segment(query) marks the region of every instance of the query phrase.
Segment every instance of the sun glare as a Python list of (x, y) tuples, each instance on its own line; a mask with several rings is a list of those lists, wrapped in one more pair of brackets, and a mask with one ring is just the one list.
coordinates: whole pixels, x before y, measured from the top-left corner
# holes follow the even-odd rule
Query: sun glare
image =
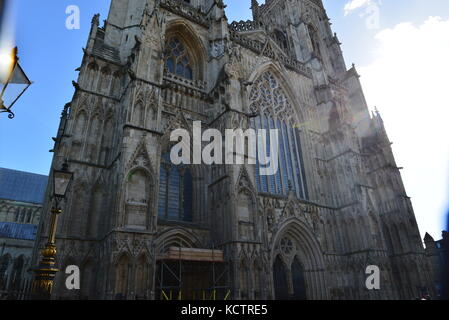
[(14, 60), (11, 54), (9, 53), (4, 52), (0, 52), (0, 81), (4, 82), (10, 73), (14, 63)]

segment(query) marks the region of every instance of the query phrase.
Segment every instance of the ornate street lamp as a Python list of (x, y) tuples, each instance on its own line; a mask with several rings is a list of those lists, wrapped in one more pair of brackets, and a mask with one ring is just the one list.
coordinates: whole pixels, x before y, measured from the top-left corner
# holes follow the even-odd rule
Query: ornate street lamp
[(42, 259), (39, 266), (35, 271), (35, 279), (33, 285), (33, 291), (36, 299), (47, 300), (51, 298), (51, 295), (54, 284), (55, 275), (59, 270), (55, 268), (55, 259), (57, 251), (55, 241), (58, 220), (58, 216), (62, 213), (60, 206), (60, 202), (64, 200), (68, 189), (73, 179), (73, 173), (68, 171), (68, 165), (65, 161), (61, 170), (53, 170), (53, 198), (55, 199), (55, 203), (51, 211), (51, 218), (47, 243), (45, 247), (42, 251)]
[(32, 83), (28, 78), (21, 67), (18, 62), (19, 59), (17, 55), (18, 49), (14, 48), (11, 53), (0, 53), (0, 113), (8, 113), (8, 118), (13, 119), (15, 115), (11, 110), (14, 105), (25, 92)]

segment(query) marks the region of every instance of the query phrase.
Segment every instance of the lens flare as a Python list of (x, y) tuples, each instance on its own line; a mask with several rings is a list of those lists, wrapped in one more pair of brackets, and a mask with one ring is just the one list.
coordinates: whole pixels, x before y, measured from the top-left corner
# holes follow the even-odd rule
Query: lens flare
[(4, 83), (4, 82), (10, 74), (12, 70), (14, 62), (14, 58), (11, 54), (12, 50), (15, 46), (15, 25), (16, 27), (15, 19), (16, 21), (15, 13), (17, 9), (17, 2), (13, 1), (5, 1), (3, 11), (3, 18), (1, 22), (0, 29), (0, 82)]
[(7, 80), (9, 75), (11, 74), (14, 63), (14, 59), (11, 53), (1, 52), (0, 53), (0, 82), (5, 83)]

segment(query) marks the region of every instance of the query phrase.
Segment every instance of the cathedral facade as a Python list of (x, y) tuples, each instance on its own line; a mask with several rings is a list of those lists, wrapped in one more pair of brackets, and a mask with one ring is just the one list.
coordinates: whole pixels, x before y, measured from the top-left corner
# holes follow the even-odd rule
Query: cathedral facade
[[(267, 0), (263, 6), (252, 0), (253, 21), (228, 22), (223, 0), (112, 0), (109, 15), (102, 28), (97, 15), (93, 19), (72, 101), (64, 108), (54, 150), (53, 168), (59, 169), (66, 160), (75, 177), (59, 220), (56, 243), (59, 271), (53, 292), (54, 298), (112, 299), (412, 299), (434, 288), (411, 202), (406, 193), (380, 114), (369, 112), (355, 67), (346, 69), (338, 38), (333, 32), (321, 0)], [(265, 176), (260, 173), (261, 164), (216, 164), (174, 165), (170, 160), (171, 132), (183, 128), (194, 135), (193, 121), (200, 121), (203, 129), (277, 129), (279, 134), (279, 169), (275, 175)], [(36, 263), (46, 241), (51, 201), (47, 200), (34, 253)], [(75, 264), (81, 269), (81, 289), (69, 291), (65, 286), (65, 268)], [(367, 266), (377, 266), (380, 271), (380, 290), (367, 290)], [(274, 145), (267, 141), (266, 152)]]

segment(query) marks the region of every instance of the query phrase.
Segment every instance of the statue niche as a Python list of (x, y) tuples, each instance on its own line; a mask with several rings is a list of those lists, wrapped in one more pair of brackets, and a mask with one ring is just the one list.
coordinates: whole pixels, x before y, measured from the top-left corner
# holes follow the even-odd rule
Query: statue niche
[(242, 190), (238, 195), (237, 208), (237, 212), (239, 228), (239, 234), (240, 240), (246, 241), (249, 240), (254, 240), (255, 234), (254, 211), (254, 207), (252, 198), (250, 193), (246, 190)]
[(126, 204), (125, 202), (126, 210), (126, 222), (125, 220), (126, 227), (134, 229), (146, 229), (147, 225), (147, 218), (149, 214), (150, 203), (149, 202), (149, 197), (151, 190), (150, 178), (147, 172), (141, 168), (136, 170), (132, 171), (127, 179), (126, 188)]

